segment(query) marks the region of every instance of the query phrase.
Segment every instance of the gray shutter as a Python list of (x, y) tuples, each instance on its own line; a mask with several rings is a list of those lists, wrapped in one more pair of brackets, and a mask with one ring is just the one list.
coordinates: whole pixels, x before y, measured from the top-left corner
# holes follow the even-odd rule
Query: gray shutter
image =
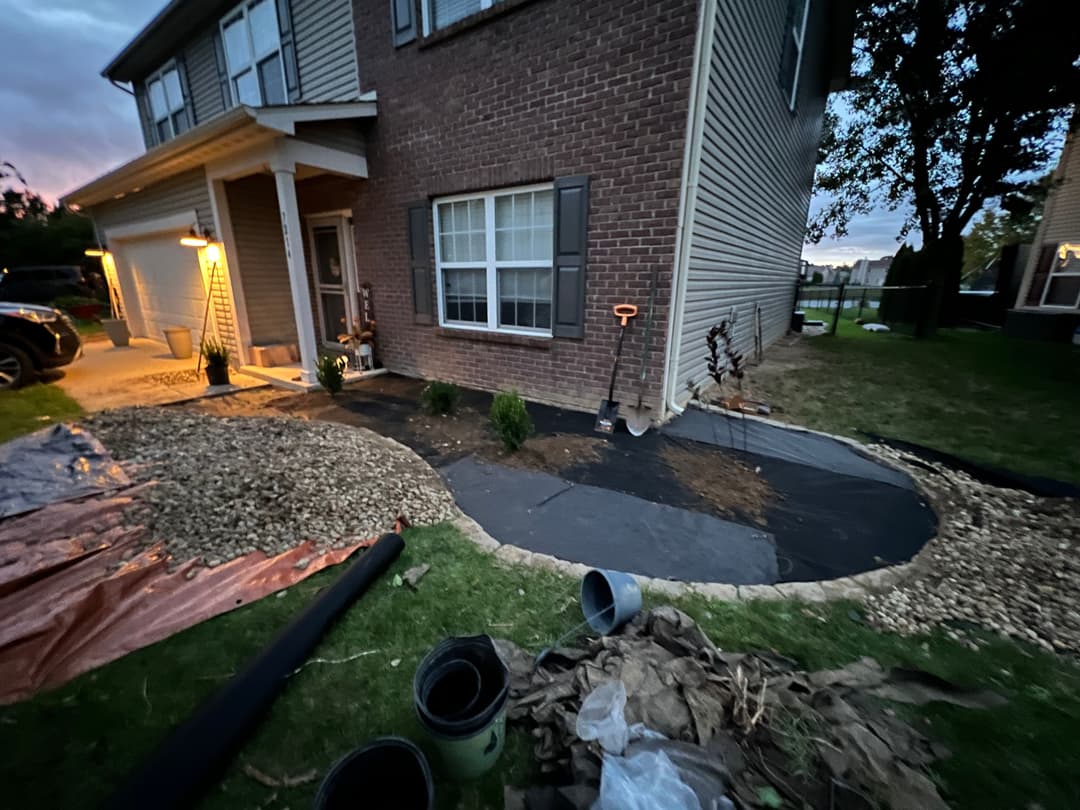
[(277, 0), (278, 17), (282, 56), (284, 61), (287, 95), (290, 103), (297, 103), (300, 98), (300, 88), (298, 78), (297, 62), (294, 37), (289, 0)]
[(785, 95), (785, 104), (789, 104), (795, 80), (797, 53), (792, 31), (795, 24), (795, 17), (798, 12), (797, 6), (803, 5), (797, 0), (789, 0), (783, 31), (783, 38), (780, 63), (778, 75), (778, 82)]
[(156, 128), (150, 110), (145, 82), (133, 82), (133, 88), (139, 117), (143, 130), (145, 144), (148, 149), (157, 144), (157, 137)]
[(407, 223), (408, 232), (410, 267), (414, 307), (414, 322), (430, 324), (434, 322), (433, 293), (433, 278), (428, 236), (428, 214), (429, 206), (426, 201), (409, 207)]
[(553, 335), (557, 337), (584, 338), (586, 256), (588, 231), (587, 226), (589, 199), (589, 180), (587, 175), (556, 179), (554, 186), (554, 246), (555, 268), (553, 291)]
[(230, 109), (233, 105), (232, 95), (226, 59), (220, 30), (216, 30), (213, 35), (217, 72), (223, 107), (224, 111)]
[(417, 17), (415, 0), (391, 0), (391, 15), (393, 34), (393, 45), (397, 47), (408, 43), (416, 39), (417, 33)]

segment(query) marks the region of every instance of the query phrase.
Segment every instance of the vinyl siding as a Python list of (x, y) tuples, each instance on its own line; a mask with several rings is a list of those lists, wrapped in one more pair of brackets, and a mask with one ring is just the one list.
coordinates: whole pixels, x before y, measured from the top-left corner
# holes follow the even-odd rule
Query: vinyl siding
[(306, 103), (355, 100), (359, 95), (356, 52), (351, 4), (350, 0), (292, 0), (292, 13), (301, 101)]
[(687, 216), (693, 227), (689, 238), (689, 267), (686, 281), (675, 396), (684, 402), (689, 395), (688, 385), (707, 381), (705, 337), (710, 327), (735, 313), (736, 348), (750, 357), (754, 348), (755, 310), (759, 308), (764, 346), (784, 334), (788, 326), (801, 253), (826, 94), (825, 63), (826, 9), (824, 0), (813, 0), (805, 39), (796, 112), (792, 114), (778, 80), (788, 0), (718, 0), (712, 43), (700, 162), (696, 179), (696, 202)]
[(1045, 272), (1035, 277), (1043, 246), (1065, 242), (1080, 243), (1080, 130), (1068, 136), (1058, 165), (1053, 174), (1055, 185), (1048, 196), (1034, 242), (1034, 248), (1030, 252), (1026, 265), (1023, 287), (1018, 298), (1017, 306), (1039, 306), (1048, 277)]
[(221, 87), (218, 79), (213, 30), (208, 29), (186, 46), (184, 54), (188, 85), (193, 108), (194, 125), (200, 124), (225, 111)]
[(138, 118), (144, 141), (144, 148), (149, 149), (155, 145), (155, 135), (152, 129), (149, 117), (149, 101), (144, 83), (140, 81), (134, 84), (134, 97), (136, 105)]
[(316, 122), (301, 122), (296, 124), (295, 138), (314, 144), (355, 154), (365, 155), (365, 138), (359, 123), (354, 120), (332, 120)]
[(297, 336), (291, 291), (274, 181), (271, 176), (259, 174), (226, 183), (226, 191), (236, 249), (236, 262), (244, 294), (249, 328), (253, 345), (297, 342)]
[(179, 213), (195, 210), (201, 228), (216, 231), (205, 173), (201, 167), (181, 173), (137, 192), (131, 193), (117, 200), (113, 200), (91, 207), (90, 212), (99, 230), (163, 217)]

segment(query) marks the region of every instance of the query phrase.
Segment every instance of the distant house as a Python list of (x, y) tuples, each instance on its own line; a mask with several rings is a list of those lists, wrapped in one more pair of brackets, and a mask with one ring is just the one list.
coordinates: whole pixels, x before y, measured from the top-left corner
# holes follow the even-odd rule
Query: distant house
[(1006, 313), (1005, 332), (1020, 336), (1064, 340), (1070, 339), (1075, 328), (1080, 325), (1080, 128), (1075, 127), (1067, 139), (1059, 162), (1053, 176), (1055, 183), (1048, 196), (1032, 248), (1028, 256), (1014, 309)]
[(854, 285), (865, 286), (884, 286), (887, 274), (893, 260), (893, 256), (885, 256), (878, 259), (863, 258), (857, 261), (852, 270), (849, 283)]
[[(313, 386), (319, 354), (341, 350), (337, 339), (363, 314), (374, 314), (378, 359), (390, 370), (487, 389), (515, 388), (530, 399), (592, 409), (605, 393), (617, 331), (612, 305), (630, 301), (645, 310), (654, 271), (658, 287), (644, 398), (658, 413), (679, 408), (706, 373), (705, 336), (710, 326), (735, 312), (739, 347), (749, 350), (758, 331), (767, 344), (783, 334), (789, 323), (826, 95), (847, 82), (854, 15), (847, 0), (680, 0), (628, 3), (604, 0), (244, 0), (232, 6), (198, 0), (172, 0), (103, 70), (108, 81), (132, 87), (147, 152), (66, 195), (65, 201), (88, 212), (106, 243), (133, 334), (159, 338), (166, 325), (200, 327), (210, 298), (210, 332), (229, 345), (240, 365), (295, 360), (280, 378), (286, 384)], [(639, 365), (624, 361), (616, 398), (636, 396)], [(626, 357), (642, 357), (644, 324), (640, 318), (623, 348)], [(212, 242), (197, 251), (178, 243), (191, 229)]]

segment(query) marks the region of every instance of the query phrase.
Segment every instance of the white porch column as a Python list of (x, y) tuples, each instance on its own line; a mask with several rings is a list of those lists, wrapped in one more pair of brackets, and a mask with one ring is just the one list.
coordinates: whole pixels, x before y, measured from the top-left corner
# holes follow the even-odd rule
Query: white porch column
[(316, 382), (317, 347), (305, 260), (303, 233), (295, 189), (295, 162), (274, 160), (270, 166), (274, 174), (291, 289), (301, 362), (301, 382)]

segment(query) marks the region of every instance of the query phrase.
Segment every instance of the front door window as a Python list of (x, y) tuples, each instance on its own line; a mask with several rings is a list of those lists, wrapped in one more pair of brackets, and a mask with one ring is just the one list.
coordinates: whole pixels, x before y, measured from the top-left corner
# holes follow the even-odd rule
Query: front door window
[(352, 269), (351, 253), (348, 249), (347, 237), (348, 221), (341, 216), (316, 218), (310, 224), (310, 237), (318, 306), (323, 344), (339, 346), (338, 336), (350, 331), (350, 326), (355, 318), (355, 273)]

